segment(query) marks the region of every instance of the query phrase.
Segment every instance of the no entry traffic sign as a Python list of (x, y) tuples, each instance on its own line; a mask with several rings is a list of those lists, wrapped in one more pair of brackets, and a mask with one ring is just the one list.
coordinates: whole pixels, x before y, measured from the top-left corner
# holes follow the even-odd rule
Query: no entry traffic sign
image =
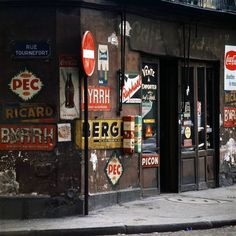
[(96, 58), (95, 53), (96, 49), (94, 39), (92, 34), (90, 31), (86, 31), (83, 36), (82, 43), (82, 57), (83, 67), (85, 72), (87, 76), (91, 76), (93, 73), (95, 68)]

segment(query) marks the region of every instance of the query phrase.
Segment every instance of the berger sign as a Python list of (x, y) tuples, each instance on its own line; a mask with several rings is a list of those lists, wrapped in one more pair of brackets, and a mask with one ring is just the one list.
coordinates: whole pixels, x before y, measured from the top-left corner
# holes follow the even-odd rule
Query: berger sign
[[(89, 149), (107, 149), (118, 148), (122, 148), (122, 120), (116, 119), (105, 119), (101, 120), (89, 120), (89, 130), (88, 135)], [(76, 144), (77, 144), (79, 148), (84, 148), (84, 136), (85, 136), (82, 131), (85, 128), (83, 127), (84, 123), (80, 120), (79, 119), (76, 123)]]
[(56, 126), (52, 125), (0, 125), (0, 150), (52, 150), (54, 147), (56, 143)]
[(142, 167), (145, 168), (149, 168), (158, 167), (159, 165), (159, 159), (160, 155), (158, 154), (142, 154), (141, 161)]

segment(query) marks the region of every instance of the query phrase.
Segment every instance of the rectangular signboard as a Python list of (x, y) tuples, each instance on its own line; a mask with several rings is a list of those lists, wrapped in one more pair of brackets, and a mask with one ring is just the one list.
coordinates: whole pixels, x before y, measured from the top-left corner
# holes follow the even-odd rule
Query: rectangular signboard
[(151, 168), (158, 167), (159, 165), (159, 161), (160, 155), (155, 153), (151, 154), (152, 153), (148, 154), (150, 153), (146, 154), (142, 154), (141, 161), (142, 167), (145, 168)]
[(47, 151), (51, 150), (55, 147), (56, 141), (56, 126), (54, 125), (13, 125), (7, 124), (3, 125), (4, 124), (0, 125), (0, 150), (47, 150)]
[(56, 107), (53, 106), (48, 104), (40, 103), (9, 103), (7, 104), (3, 104), (0, 110), (1, 118), (6, 122), (36, 122), (47, 123), (51, 123), (56, 121)]
[[(110, 111), (111, 107), (111, 89), (110, 87), (100, 86), (88, 86), (88, 110), (91, 111)], [(84, 92), (83, 92), (82, 93), (82, 109), (84, 109)], [(82, 92), (83, 90), (82, 88)]]
[(16, 43), (15, 41), (14, 47), (13, 54), (15, 58), (49, 58), (50, 54), (51, 54), (50, 50), (50, 46), (48, 42), (40, 41), (41, 42), (33, 41), (17, 41)]
[(236, 108), (224, 108), (224, 127), (235, 127), (236, 125)]
[[(122, 148), (122, 139), (123, 141), (122, 132), (122, 119), (103, 119), (101, 120), (89, 120), (89, 132), (88, 143), (89, 149), (105, 149)], [(84, 147), (84, 135), (82, 131), (84, 128), (83, 129), (84, 122), (80, 120), (76, 120), (76, 143), (78, 147), (83, 149)]]
[(236, 90), (236, 46), (229, 45), (225, 45), (224, 65), (224, 90), (233, 91), (231, 90)]

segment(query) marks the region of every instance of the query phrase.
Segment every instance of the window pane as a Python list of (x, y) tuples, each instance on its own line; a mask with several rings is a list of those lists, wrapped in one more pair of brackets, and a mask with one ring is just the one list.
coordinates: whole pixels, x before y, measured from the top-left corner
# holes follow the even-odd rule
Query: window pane
[(193, 67), (189, 67), (191, 68), (182, 68), (182, 116), (181, 114), (182, 126), (181, 133), (182, 141), (181, 139), (182, 148), (187, 151), (189, 150), (193, 150), (194, 148), (195, 143), (194, 138), (194, 82), (193, 71), (194, 73)]

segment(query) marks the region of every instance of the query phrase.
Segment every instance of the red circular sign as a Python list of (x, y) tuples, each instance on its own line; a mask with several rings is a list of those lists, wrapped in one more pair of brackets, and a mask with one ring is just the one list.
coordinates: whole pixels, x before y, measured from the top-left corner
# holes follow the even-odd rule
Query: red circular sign
[(93, 74), (95, 67), (96, 59), (96, 52), (95, 54), (96, 49), (94, 39), (92, 34), (90, 31), (86, 31), (83, 36), (82, 43), (82, 61), (84, 70), (87, 76), (91, 76)]

